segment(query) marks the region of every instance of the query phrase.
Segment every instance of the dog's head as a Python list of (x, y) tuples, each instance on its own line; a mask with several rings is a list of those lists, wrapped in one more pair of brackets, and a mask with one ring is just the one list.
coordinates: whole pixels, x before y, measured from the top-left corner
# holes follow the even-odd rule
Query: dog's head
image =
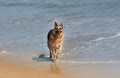
[(61, 22), (61, 24), (57, 24), (55, 21), (54, 31), (57, 37), (58, 35), (58, 37), (64, 34), (63, 26)]

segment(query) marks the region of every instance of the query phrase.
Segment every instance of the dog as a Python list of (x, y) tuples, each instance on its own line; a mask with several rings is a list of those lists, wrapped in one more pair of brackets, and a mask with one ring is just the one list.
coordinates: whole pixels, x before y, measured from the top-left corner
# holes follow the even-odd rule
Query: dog
[(53, 59), (55, 62), (58, 58), (58, 55), (61, 54), (62, 54), (63, 41), (64, 37), (64, 31), (62, 23), (61, 24), (57, 24), (57, 22), (55, 22), (54, 26), (55, 24), (54, 29), (52, 29), (48, 32), (47, 39), (47, 43), (50, 53), (50, 58), (54, 58)]

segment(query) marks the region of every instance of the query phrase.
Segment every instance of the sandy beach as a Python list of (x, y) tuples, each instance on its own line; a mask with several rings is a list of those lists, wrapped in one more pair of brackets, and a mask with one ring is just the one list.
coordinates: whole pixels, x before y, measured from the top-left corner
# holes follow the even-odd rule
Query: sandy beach
[(119, 63), (90, 63), (92, 64), (86, 63), (75, 64), (73, 63), (65, 63), (57, 61), (57, 63), (53, 63), (50, 61), (38, 61), (31, 58), (33, 57), (25, 57), (25, 55), (9, 55), (4, 54), (0, 55), (0, 78), (119, 78), (120, 76), (119, 74), (120, 70)]
[(27, 60), (26, 58), (22, 59), (24, 58), (20, 58), (19, 54), (18, 56), (13, 56), (15, 55), (9, 56), (3, 55), (1, 56), (0, 57), (0, 78), (67, 78), (67, 74), (65, 74), (65, 72), (55, 64), (53, 64), (49, 62), (48, 63), (46, 62), (47, 63), (42, 62), (40, 63), (41, 62), (36, 62), (35, 60), (35, 62), (31, 60)]
[[(64, 0), (0, 0), (0, 78), (120, 78), (120, 0)], [(63, 25), (65, 35), (63, 45), (63, 50), (61, 55), (56, 63), (53, 63), (49, 58), (49, 50), (47, 46), (47, 35), (49, 31), (54, 28), (54, 24), (55, 20), (58, 24), (62, 23)], [(41, 55), (41, 57), (38, 56)]]

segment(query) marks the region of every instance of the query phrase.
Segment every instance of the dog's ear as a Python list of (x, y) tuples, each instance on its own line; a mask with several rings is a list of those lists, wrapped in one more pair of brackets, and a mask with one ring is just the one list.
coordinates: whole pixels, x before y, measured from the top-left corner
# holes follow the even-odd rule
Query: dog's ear
[(56, 27), (58, 25), (56, 21), (55, 24)]
[(60, 25), (63, 26), (62, 22)]
[(61, 25), (63, 30), (63, 24), (61, 22), (60, 27)]

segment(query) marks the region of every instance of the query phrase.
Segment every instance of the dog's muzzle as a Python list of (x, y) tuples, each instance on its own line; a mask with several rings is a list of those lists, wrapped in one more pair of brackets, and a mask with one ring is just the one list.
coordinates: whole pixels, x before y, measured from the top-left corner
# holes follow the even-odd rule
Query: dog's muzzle
[(56, 34), (59, 35), (60, 35), (61, 32), (60, 31), (56, 31)]

